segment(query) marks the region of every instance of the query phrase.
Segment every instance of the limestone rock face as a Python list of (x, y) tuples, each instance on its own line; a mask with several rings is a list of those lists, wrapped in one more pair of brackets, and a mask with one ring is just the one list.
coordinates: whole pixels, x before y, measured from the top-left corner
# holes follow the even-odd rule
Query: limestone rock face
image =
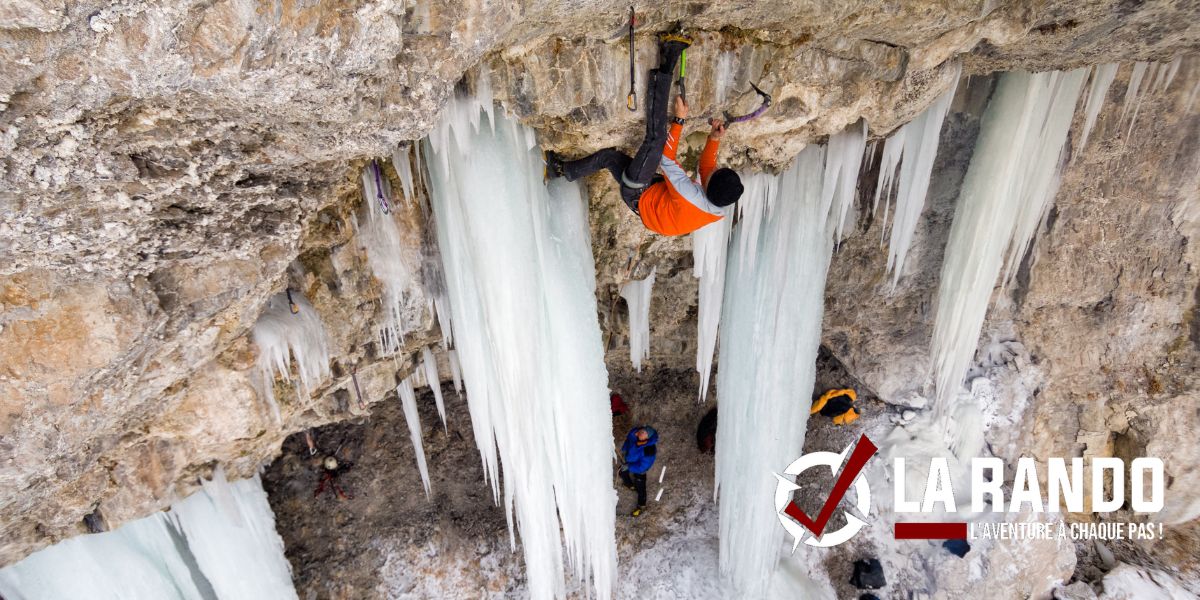
[[(410, 354), (438, 339), (427, 278), (412, 282), (405, 312), (406, 343), (398, 361), (378, 356), (381, 292), (354, 231), (361, 213), (357, 179), (366, 159), (385, 156), (428, 131), (457, 85), (479, 90), (486, 80), (505, 107), (536, 128), (546, 145), (572, 154), (638, 141), (643, 113), (626, 112), (625, 2), (337, 2), (265, 4), (248, 0), (17, 2), (0, 10), (0, 565), (84, 530), (83, 516), (95, 513), (110, 527), (164, 507), (219, 462), (235, 477), (274, 455), (289, 432), (365, 413), (411, 370)], [(735, 166), (778, 167), (804, 146), (861, 119), (881, 135), (916, 115), (959, 75), (1013, 68), (1059, 68), (1117, 60), (1168, 59), (1200, 42), (1200, 8), (1187, 1), (905, 2), (695, 3), (669, 0), (639, 8), (638, 87), (656, 56), (650, 33), (680, 20), (697, 35), (689, 57), (688, 93), (696, 117), (753, 109), (752, 80), (775, 95), (769, 116), (731, 129), (722, 159)], [(1195, 246), (1195, 176), (1195, 116), (1187, 101), (1198, 75), (1191, 57), (1167, 94), (1142, 106), (1139, 121), (1156, 127), (1126, 140), (1111, 101), (1089, 147), (1067, 176), (1052, 234), (1040, 245), (1011, 322), (1050, 380), (1068, 382), (1046, 390), (1035, 423), (1050, 424), (1066, 412), (1079, 428), (1074, 444), (1102, 450), (1111, 431), (1148, 445), (1160, 419), (1141, 405), (1195, 405)], [(929, 300), (955, 192), (950, 180), (937, 190), (914, 252), (914, 278), (892, 296), (878, 295), (879, 271), (869, 218), (834, 262), (826, 343), (883, 399), (895, 403), (924, 384), (898, 381), (926, 358)], [(624, 353), (616, 285), (658, 266), (651, 361), (686, 368), (693, 362), (695, 283), (690, 274), (690, 241), (648, 235), (624, 212), (608, 183), (590, 183), (600, 306), (612, 357)], [(331, 337), (331, 375), (306, 397), (275, 381), (282, 411), (277, 421), (263, 401), (249, 332), (270, 297), (288, 287), (309, 297)], [(426, 260), (431, 256), (419, 190), (394, 216)], [(970, 92), (948, 145), (967, 151), (974, 112)], [(1079, 347), (1107, 349), (1077, 366), (1070, 361)], [(1059, 448), (1034, 426), (1029, 435), (1048, 452)], [(1081, 293), (1064, 302), (1053, 288), (1061, 281)], [(961, 171), (967, 159), (944, 156), (940, 163)], [(1089, 261), (1093, 271), (1065, 269)]]

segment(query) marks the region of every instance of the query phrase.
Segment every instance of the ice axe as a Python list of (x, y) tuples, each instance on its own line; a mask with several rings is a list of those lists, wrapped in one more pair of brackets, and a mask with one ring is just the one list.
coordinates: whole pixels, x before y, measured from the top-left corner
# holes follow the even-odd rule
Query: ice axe
[(753, 89), (762, 99), (761, 105), (752, 112), (739, 116), (735, 116), (728, 112), (724, 114), (726, 125), (749, 121), (754, 119), (764, 114), (773, 101), (771, 95), (765, 92), (752, 82), (749, 83)]

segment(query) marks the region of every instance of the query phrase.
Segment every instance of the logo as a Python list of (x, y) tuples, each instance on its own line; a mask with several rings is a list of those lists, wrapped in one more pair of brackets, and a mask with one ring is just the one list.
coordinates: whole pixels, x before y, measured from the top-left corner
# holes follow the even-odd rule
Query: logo
[(791, 500), (792, 492), (800, 487), (784, 475), (775, 474), (778, 481), (774, 497), (774, 503), (777, 516), (785, 530), (793, 537), (793, 553), (802, 541), (807, 545), (817, 547), (831, 547), (848, 541), (866, 525), (866, 521), (854, 514), (845, 512), (846, 525), (834, 531), (825, 533), (825, 528), (847, 491), (853, 485), (856, 497), (855, 508), (862, 517), (869, 517), (871, 502), (870, 490), (865, 478), (858, 477), (866, 463), (876, 452), (877, 447), (863, 434), (855, 445), (849, 446), (840, 454), (824, 451), (809, 453), (792, 462), (783, 472), (794, 477), (811, 468), (828, 466), (831, 474), (837, 474), (838, 467), (845, 463), (829, 496), (815, 519), (811, 518)]
[[(1087, 523), (1069, 523), (1063, 519), (1027, 523), (1001, 514), (1021, 514), (1028, 507), (1029, 513), (1112, 513), (1127, 506), (1135, 513), (1151, 515), (1164, 509), (1164, 463), (1157, 457), (1137, 457), (1128, 466), (1120, 457), (1072, 458), (1048, 457), (1046, 477), (1038, 476), (1039, 464), (1031, 457), (1018, 457), (1012, 478), (1006, 478), (1004, 461), (998, 457), (975, 457), (956, 463), (958, 481), (966, 478), (967, 488), (956, 496), (951, 466), (946, 457), (931, 456), (925, 478), (924, 493), (920, 500), (908, 498), (905, 457), (893, 455), (890, 475), (893, 485), (893, 512), (906, 517), (892, 525), (895, 540), (1002, 539), (1138, 539), (1163, 539), (1163, 524), (1146, 521)], [(775, 512), (783, 528), (793, 537), (793, 553), (801, 542), (813, 547), (828, 548), (849, 541), (868, 523), (872, 503), (871, 490), (862, 470), (879, 449), (864, 435), (840, 453), (822, 451), (805, 454), (787, 466), (782, 475), (776, 472)], [(803, 511), (791, 498), (799, 487), (793, 480), (810, 469), (824, 466), (837, 479), (815, 519)], [(851, 487), (855, 490), (855, 502), (844, 511), (845, 525), (827, 533), (826, 528)], [(1091, 487), (1090, 505), (1084, 503), (1087, 484)], [(1047, 482), (1044, 496), (1039, 481)], [(1085, 477), (1085, 461), (1092, 472)]]

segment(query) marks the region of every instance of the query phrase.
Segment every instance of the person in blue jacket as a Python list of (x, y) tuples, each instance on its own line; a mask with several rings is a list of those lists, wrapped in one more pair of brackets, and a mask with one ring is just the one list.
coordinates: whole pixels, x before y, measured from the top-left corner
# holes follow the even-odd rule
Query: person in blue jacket
[(639, 425), (630, 430), (622, 447), (624, 462), (620, 471), (620, 475), (626, 486), (637, 491), (638, 499), (637, 507), (632, 511), (631, 515), (637, 518), (643, 512), (647, 501), (646, 485), (647, 473), (653, 465), (656, 457), (658, 436), (656, 430), (651, 427)]

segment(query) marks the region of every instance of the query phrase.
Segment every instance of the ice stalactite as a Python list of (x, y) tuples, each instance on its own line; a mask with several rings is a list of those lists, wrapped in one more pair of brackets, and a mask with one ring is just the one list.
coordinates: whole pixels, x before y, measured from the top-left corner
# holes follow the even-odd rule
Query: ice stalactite
[(865, 121), (860, 120), (856, 125), (852, 125), (842, 132), (829, 138), (825, 153), (825, 165), (822, 181), (821, 202), (823, 207), (828, 207), (836, 212), (832, 213), (835, 220), (835, 241), (839, 243), (844, 237), (846, 229), (853, 229), (855, 221), (854, 206), (854, 196), (866, 146), (867, 128)]
[(1085, 118), (1079, 144), (1079, 150), (1072, 155), (1072, 162), (1081, 152), (1087, 142), (1111, 85), (1115, 78), (1119, 63), (1106, 63), (1108, 64), (1097, 65), (1092, 75), (1091, 82), (1085, 105)]
[(462, 381), (461, 369), (456, 350), (450, 349), (447, 354), (448, 361), (456, 393), (461, 395), (463, 386)]
[(1182, 63), (1182, 57), (1177, 57), (1168, 63), (1152, 63), (1144, 61), (1136, 61), (1132, 68), (1129, 82), (1126, 90), (1121, 113), (1122, 121), (1132, 106), (1132, 114), (1129, 121), (1126, 137), (1131, 134), (1139, 112), (1141, 103), (1145, 95), (1149, 93), (1160, 93), (1166, 90), (1175, 77)]
[(413, 445), (419, 471), (427, 497), (430, 492), (430, 482), (425, 454), (423, 449), (422, 430), (417, 406), (413, 380), (413, 375), (401, 381), (396, 390), (401, 402), (402, 408), (409, 431), (411, 441)]
[(422, 368), (425, 376), (425, 380), (434, 395), (436, 407), (445, 430), (446, 427), (446, 415), (440, 377), (437, 367), (437, 359), (429, 346), (422, 349)]
[(419, 280), (419, 267), (420, 249), (415, 240), (405, 240), (393, 216), (396, 206), (385, 212), (377, 200), (380, 194), (389, 199), (393, 196), (387, 178), (376, 178), (373, 164), (366, 167), (362, 174), (364, 216), (359, 224), (358, 237), (365, 251), (372, 272), (383, 288), (384, 321), (379, 334), (381, 356), (391, 356), (403, 348), (406, 303), (415, 295), (410, 290)]
[(937, 408), (944, 413), (956, 396), (974, 356), (994, 286), (1003, 278), (1005, 282), (1013, 275), (1049, 209), (1058, 187), (1064, 144), (1088, 69), (1078, 69), (1067, 72), (1028, 73), (1016, 72), (1003, 74), (982, 119), (980, 133), (963, 183), (945, 253), (940, 284), (931, 353), (937, 388)]
[(783, 546), (783, 533), (770, 500), (777, 483), (770, 473), (779, 472), (800, 455), (804, 443), (823, 314), (824, 284), (836, 238), (854, 197), (854, 180), (848, 176), (859, 171), (863, 154), (862, 128), (855, 126), (832, 138), (828, 147), (810, 146), (779, 176), (751, 175), (743, 177), (745, 191), (740, 202), (741, 218), (732, 235), (720, 331), (721, 361), (717, 382), (721, 413), (717, 434), (716, 481), (720, 495), (720, 568), (738, 597), (764, 598)]
[[(274, 419), (279, 422), (281, 417), (274, 393), (274, 379), (277, 374), (291, 382), (290, 361), (294, 358), (300, 384), (297, 389), (297, 396), (308, 395), (319, 381), (330, 374), (329, 341), (323, 324), (316, 310), (299, 291), (290, 291), (274, 295), (269, 299), (262, 313), (252, 329), (252, 339), (259, 349), (258, 368), (261, 380), (262, 393), (269, 405)], [(291, 312), (294, 303), (296, 313)]]
[(249, 599), (253, 598), (296, 599), (282, 541), (275, 530), (274, 517), (258, 477), (228, 484), (219, 468), (211, 482), (202, 482), (204, 489), (173, 505), (169, 512), (161, 512), (126, 524), (113, 531), (67, 539), (0, 570), (0, 596), (14, 600), (48, 600), (66, 598), (150, 598), (168, 600)]
[(699, 280), (698, 285), (697, 351), (696, 370), (700, 373), (699, 398), (702, 403), (707, 395), (717, 342), (724, 288), (727, 253), (733, 210), (726, 208), (725, 217), (694, 232), (692, 236), (694, 267), (693, 274)]
[(401, 181), (402, 190), (406, 199), (411, 202), (414, 198), (414, 182), (412, 164), (410, 157), (410, 146), (404, 146), (394, 151), (392, 157), (392, 163)]
[(559, 180), (544, 185), (542, 163), (532, 132), (501, 113), (492, 113), (491, 99), (481, 96), (451, 100), (427, 142), (430, 191), (455, 332), (455, 348), (464, 378), (472, 424), (487, 476), (499, 500), (500, 466), (503, 462), (503, 500), (512, 533), (519, 532), (523, 547), (530, 595), (538, 600), (566, 595), (564, 568), (570, 568), (577, 580), (591, 582), (597, 599), (611, 598), (616, 558), (614, 531), (616, 494), (612, 482), (613, 447), (605, 365), (595, 295), (594, 268), (585, 202), (578, 185)]
[(653, 287), (656, 275), (656, 267), (644, 280), (632, 280), (621, 286), (620, 295), (625, 299), (628, 310), (630, 355), (631, 361), (636, 370), (640, 373), (643, 360), (649, 355), (650, 319), (650, 305)]
[(957, 76), (955, 83), (919, 116), (898, 129), (886, 140), (882, 153), (880, 172), (875, 192), (873, 211), (877, 210), (881, 197), (885, 203), (881, 231), (886, 230), (888, 218), (888, 197), (894, 187), (896, 191), (895, 209), (889, 238), (887, 270), (892, 274), (892, 287), (898, 283), (909, 250), (923, 210), (939, 145), (941, 129), (957, 89)]

